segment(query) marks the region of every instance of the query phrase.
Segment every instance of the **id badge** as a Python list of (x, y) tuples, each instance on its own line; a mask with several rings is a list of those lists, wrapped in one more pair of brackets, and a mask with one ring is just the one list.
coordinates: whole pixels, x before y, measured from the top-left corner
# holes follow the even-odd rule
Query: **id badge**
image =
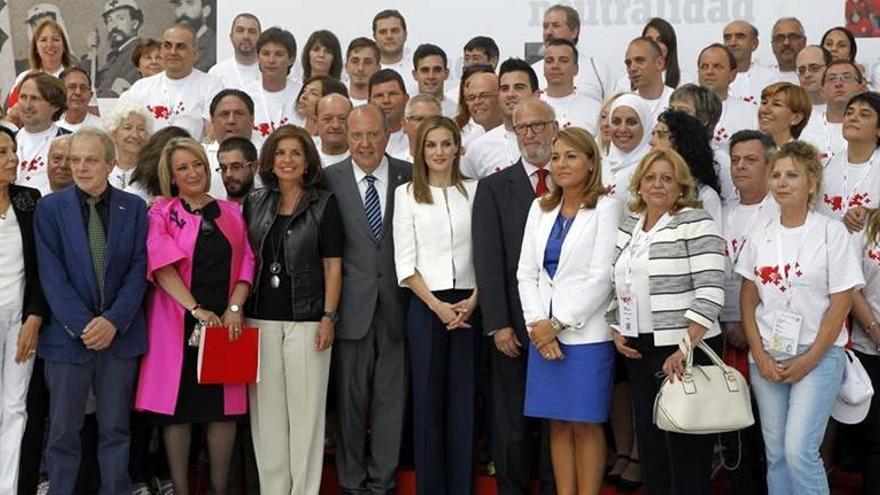
[(778, 311), (777, 315), (769, 341), (769, 350), (788, 356), (795, 356), (797, 353), (800, 332), (802, 325), (802, 316), (789, 311)]
[(629, 337), (639, 337), (637, 300), (634, 294), (626, 294), (618, 297), (619, 329), (622, 336)]

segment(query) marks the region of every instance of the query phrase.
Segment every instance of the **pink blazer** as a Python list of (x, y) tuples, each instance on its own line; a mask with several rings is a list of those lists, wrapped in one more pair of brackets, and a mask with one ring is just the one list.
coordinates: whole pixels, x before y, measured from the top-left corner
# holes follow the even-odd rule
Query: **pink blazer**
[[(201, 220), (199, 215), (188, 213), (178, 198), (156, 201), (148, 212), (147, 255), (147, 278), (152, 284), (147, 296), (146, 306), (148, 350), (141, 363), (135, 400), (135, 409), (170, 415), (174, 414), (180, 384), (183, 356), (183, 330), (185, 309), (161, 288), (153, 278), (156, 270), (169, 265), (176, 268), (185, 285), (190, 286), (192, 278), (193, 257)], [(237, 282), (253, 283), (255, 259), (247, 237), (247, 229), (238, 204), (217, 199), (221, 212), (215, 222), (230, 244), (232, 253), (229, 294)], [(244, 414), (247, 410), (246, 385), (225, 385), (224, 390), (224, 414)]]

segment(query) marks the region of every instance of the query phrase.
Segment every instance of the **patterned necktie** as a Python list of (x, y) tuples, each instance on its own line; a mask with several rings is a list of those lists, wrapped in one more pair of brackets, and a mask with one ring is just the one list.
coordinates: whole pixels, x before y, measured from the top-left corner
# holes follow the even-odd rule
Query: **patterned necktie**
[(90, 249), (100, 296), (101, 311), (104, 305), (104, 288), (105, 266), (106, 238), (103, 225), (96, 205), (101, 201), (101, 197), (88, 197), (86, 201), (89, 208), (88, 225), (88, 236)]
[(374, 185), (377, 177), (370, 175), (366, 175), (365, 179), (368, 183), (365, 199), (365, 208), (368, 221), (375, 238), (379, 240), (382, 230), (382, 215), (378, 193)]
[(538, 177), (537, 182), (535, 189), (535, 193), (537, 197), (540, 197), (547, 193), (548, 191), (546, 180), (548, 174), (547, 170), (543, 168), (539, 168), (536, 172)]

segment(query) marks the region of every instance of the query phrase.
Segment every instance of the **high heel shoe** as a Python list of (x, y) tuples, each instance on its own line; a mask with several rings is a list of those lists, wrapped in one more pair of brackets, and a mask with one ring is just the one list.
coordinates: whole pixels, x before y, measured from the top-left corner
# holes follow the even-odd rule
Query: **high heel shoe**
[[(615, 484), (616, 487), (619, 492), (630, 493), (639, 489), (643, 484), (642, 480), (633, 480), (623, 477), (623, 473), (631, 466), (638, 467), (640, 464), (639, 459), (635, 459), (629, 458), (629, 462), (626, 468), (620, 474)], [(640, 467), (638, 468), (639, 479), (641, 477)]]
[[(611, 485), (615, 485), (619, 482), (622, 472), (626, 469), (627, 465), (631, 462), (631, 458), (627, 455), (623, 454), (617, 454), (615, 462), (605, 475), (605, 484)], [(623, 461), (623, 463), (618, 472), (613, 472), (620, 462)]]

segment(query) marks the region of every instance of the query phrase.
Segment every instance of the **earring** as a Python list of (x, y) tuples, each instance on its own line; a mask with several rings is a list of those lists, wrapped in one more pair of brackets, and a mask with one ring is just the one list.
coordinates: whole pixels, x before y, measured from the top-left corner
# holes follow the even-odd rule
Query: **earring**
[(684, 193), (682, 192), (680, 192), (679, 196), (682, 197), (684, 196)]

